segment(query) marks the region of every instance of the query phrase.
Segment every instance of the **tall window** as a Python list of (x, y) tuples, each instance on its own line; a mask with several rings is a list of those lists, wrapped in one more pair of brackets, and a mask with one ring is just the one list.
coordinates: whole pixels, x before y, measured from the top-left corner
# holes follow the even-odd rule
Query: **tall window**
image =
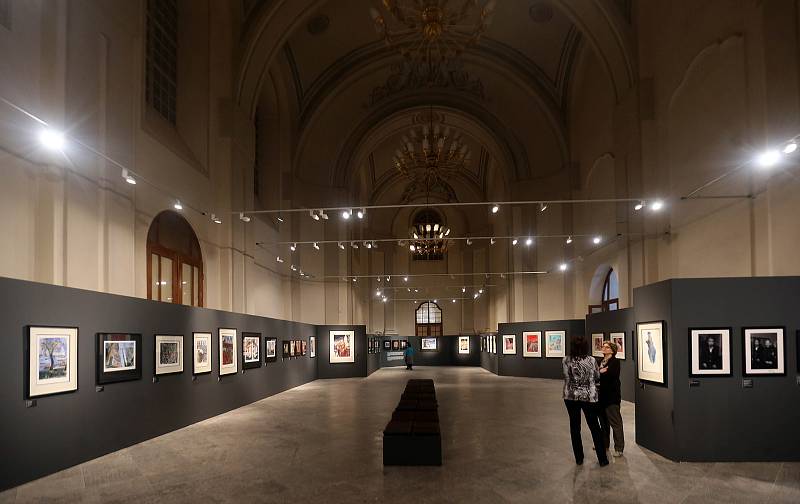
[(203, 283), (203, 266), (201, 250), (196, 235), (187, 221), (178, 213), (171, 211), (163, 211), (153, 221), (148, 232), (147, 243), (147, 264), (148, 286), (147, 293), (149, 299), (193, 306), (204, 306)]
[(171, 124), (176, 126), (177, 78), (178, 24), (178, 15), (177, 0), (147, 0), (146, 67), (146, 102)]
[(613, 268), (610, 268), (605, 277), (602, 291), (601, 304), (597, 305), (589, 305), (589, 313), (594, 313), (612, 311), (619, 309), (619, 292), (618, 277)]
[(437, 336), (442, 336), (443, 332), (442, 325), (442, 310), (436, 303), (430, 302), (423, 302), (417, 309), (415, 314), (416, 324), (416, 336), (424, 336), (428, 337)]

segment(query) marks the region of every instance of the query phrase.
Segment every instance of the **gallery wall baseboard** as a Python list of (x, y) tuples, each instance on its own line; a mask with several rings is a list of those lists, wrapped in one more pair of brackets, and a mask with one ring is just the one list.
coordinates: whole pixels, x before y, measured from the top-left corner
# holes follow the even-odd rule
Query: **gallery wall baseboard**
[[(0, 489), (6, 489), (220, 414), (317, 379), (317, 362), (327, 356), (327, 347), (318, 346), (315, 360), (308, 356), (283, 359), (279, 350), (281, 340), (307, 340), (318, 331), (314, 325), (145, 300), (136, 298), (5, 278), (0, 278), (0, 400), (3, 422), (0, 439), (4, 461), (0, 475)], [(33, 407), (26, 401), (25, 346), (27, 326), (78, 327), (77, 391), (38, 397)], [(96, 333), (141, 333), (141, 379), (98, 386), (96, 382)], [(277, 360), (243, 371), (241, 348), (237, 346), (238, 371), (234, 374), (219, 376), (219, 328), (236, 328), (239, 344), (244, 331), (278, 338)], [(183, 373), (154, 376), (155, 334), (183, 335)], [(211, 373), (192, 376), (192, 332), (211, 332)]]

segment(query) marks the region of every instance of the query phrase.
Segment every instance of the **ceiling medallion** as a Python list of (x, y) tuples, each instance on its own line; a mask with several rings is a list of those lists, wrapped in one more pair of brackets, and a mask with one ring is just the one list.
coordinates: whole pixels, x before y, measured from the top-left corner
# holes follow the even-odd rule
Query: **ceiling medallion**
[(421, 74), (431, 77), (441, 72), (447, 64), (461, 55), (466, 48), (476, 43), (489, 26), (493, 12), (495, 0), (490, 0), (482, 5), (480, 0), (465, 0), (460, 7), (448, 7), (448, 0), (382, 0), (387, 16), (374, 8), (370, 9), (375, 29), (389, 47), (396, 48), (411, 67), (423, 67)]

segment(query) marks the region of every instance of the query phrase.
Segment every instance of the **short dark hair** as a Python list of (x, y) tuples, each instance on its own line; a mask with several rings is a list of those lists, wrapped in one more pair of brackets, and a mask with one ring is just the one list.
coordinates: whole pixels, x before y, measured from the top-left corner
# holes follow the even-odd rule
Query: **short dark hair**
[(582, 358), (587, 356), (589, 352), (589, 346), (588, 341), (584, 335), (575, 335), (571, 337), (570, 346), (570, 351), (569, 355), (573, 358)]

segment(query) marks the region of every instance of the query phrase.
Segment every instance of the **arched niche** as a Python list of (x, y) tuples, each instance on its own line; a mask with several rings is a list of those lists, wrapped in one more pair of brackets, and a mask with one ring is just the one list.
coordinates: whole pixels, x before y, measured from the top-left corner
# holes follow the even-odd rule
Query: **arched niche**
[(149, 228), (147, 238), (147, 291), (148, 299), (193, 306), (204, 306), (204, 282), (202, 253), (198, 239), (190, 224), (177, 212), (166, 210), (158, 214), (153, 220)]

